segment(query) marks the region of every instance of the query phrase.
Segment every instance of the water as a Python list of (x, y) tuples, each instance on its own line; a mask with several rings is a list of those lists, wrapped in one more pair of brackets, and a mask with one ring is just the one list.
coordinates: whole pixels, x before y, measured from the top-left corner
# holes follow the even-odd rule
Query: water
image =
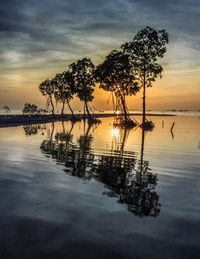
[[(79, 122), (71, 126), (70, 122), (7, 128), (0, 128), (0, 258), (121, 258), (157, 258), (161, 259), (170, 258), (200, 258), (200, 161), (199, 157), (200, 149), (200, 120), (198, 116), (152, 117), (156, 127), (150, 132), (144, 134), (140, 128), (129, 130), (118, 129), (112, 127), (112, 118), (104, 118), (99, 126), (91, 127)], [(173, 122), (175, 122), (173, 134), (169, 133)]]
[[(167, 115), (167, 114), (183, 116), (200, 116), (200, 110), (148, 110), (147, 113), (150, 114)], [(6, 112), (1, 106), (0, 109), (0, 115), (18, 115), (22, 114), (22, 109), (11, 109), (10, 112)], [(93, 108), (93, 110), (96, 114), (100, 113), (100, 114), (104, 113), (105, 114), (113, 114), (113, 110), (99, 110), (95, 108)], [(142, 110), (129, 110), (130, 113), (135, 114), (142, 114)], [(83, 110), (81, 109), (75, 109), (74, 112), (76, 114), (83, 114)], [(56, 114), (60, 114), (60, 110), (58, 108), (55, 112)], [(65, 112), (69, 114), (71, 114), (70, 110), (67, 109)]]

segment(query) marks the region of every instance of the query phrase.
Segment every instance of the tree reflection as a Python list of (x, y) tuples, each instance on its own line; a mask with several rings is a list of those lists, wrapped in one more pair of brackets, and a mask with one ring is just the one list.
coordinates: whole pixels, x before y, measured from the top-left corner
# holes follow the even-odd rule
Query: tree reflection
[(40, 147), (44, 154), (48, 155), (52, 155), (53, 156), (55, 146), (55, 142), (53, 140), (54, 133), (55, 127), (54, 122), (52, 122), (50, 130), (49, 129), (47, 130), (48, 140), (45, 140), (42, 142)]
[(70, 131), (66, 132), (63, 127), (63, 133), (55, 133), (55, 141), (50, 140), (46, 140), (42, 142), (41, 146), (41, 150), (45, 153), (50, 155), (54, 158), (59, 162), (65, 164), (65, 172), (74, 176), (80, 177), (86, 179), (90, 179), (92, 176), (92, 167), (94, 160), (94, 155), (91, 151), (91, 143), (93, 139), (91, 133), (92, 125), (89, 123), (87, 123), (87, 130), (84, 126), (84, 133), (78, 138), (77, 143), (73, 143), (73, 137), (72, 132), (74, 124), (73, 122)]
[(92, 177), (92, 166), (94, 162), (94, 155), (91, 149), (91, 145), (93, 138), (90, 132), (92, 127), (88, 122), (86, 132), (84, 129), (84, 134), (79, 137), (77, 141), (77, 144), (72, 148), (68, 157), (69, 159), (66, 160), (65, 164), (68, 169), (64, 171), (72, 174), (74, 176), (80, 177), (86, 179), (91, 179)]
[(149, 162), (144, 160), (144, 151), (145, 133), (143, 129), (142, 132), (140, 159), (137, 159), (136, 153), (127, 151), (125, 149), (125, 145), (131, 129), (121, 128), (113, 128), (113, 138), (110, 152), (102, 155), (95, 154), (92, 149), (92, 143), (93, 139), (92, 134), (93, 126), (90, 124), (84, 127), (84, 133), (74, 143), (72, 134), (73, 126), (70, 131), (65, 131), (63, 126), (63, 132), (55, 134), (54, 140), (52, 140), (53, 132), (51, 135), (50, 139), (42, 142), (41, 149), (46, 154), (50, 155), (59, 162), (65, 165), (65, 173), (87, 180), (94, 179), (103, 183), (108, 190), (102, 194), (112, 197), (116, 197), (119, 203), (125, 204), (128, 210), (134, 214), (140, 216), (155, 216), (159, 215), (160, 209), (159, 197), (155, 188), (157, 184), (157, 175), (152, 172), (149, 166)]
[(43, 135), (44, 134), (44, 130), (46, 130), (46, 128), (45, 124), (34, 124), (30, 125), (24, 125), (23, 128), (26, 136), (37, 135), (40, 131)]
[(144, 143), (145, 133), (143, 129), (142, 132), (141, 155), (140, 160), (136, 159), (133, 153), (125, 152), (124, 150), (125, 142), (127, 135), (127, 129), (123, 129), (121, 138), (122, 140), (116, 151), (115, 149), (111, 151), (111, 155), (106, 155), (100, 156), (99, 162), (96, 171), (96, 178), (105, 184), (105, 185), (111, 190), (103, 194), (113, 197), (118, 197), (118, 202), (122, 203), (127, 204), (128, 210), (136, 215), (141, 216), (156, 216), (160, 213), (160, 209), (159, 197), (154, 189), (157, 184), (157, 175), (152, 173), (149, 167), (149, 162), (143, 160), (144, 152)]

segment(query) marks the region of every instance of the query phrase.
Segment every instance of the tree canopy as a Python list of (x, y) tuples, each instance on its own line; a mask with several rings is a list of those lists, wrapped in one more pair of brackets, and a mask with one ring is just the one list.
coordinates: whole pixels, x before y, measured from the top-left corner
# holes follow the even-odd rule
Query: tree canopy
[(73, 83), (75, 91), (80, 100), (84, 102), (91, 102), (93, 99), (94, 98), (93, 93), (95, 85), (94, 72), (95, 67), (91, 60), (88, 58), (84, 58), (80, 60), (79, 60), (76, 62), (72, 63), (69, 67), (71, 74), (72, 72), (73, 79)]
[(133, 71), (132, 65), (129, 58), (129, 55), (125, 54), (121, 51), (113, 50), (105, 59), (103, 63), (98, 66), (97, 67), (95, 75), (97, 80), (100, 84), (100, 88), (104, 89), (104, 90), (113, 92), (117, 95), (132, 95), (136, 94), (139, 90), (139, 88), (134, 76)]
[(44, 81), (39, 85), (39, 89), (43, 96), (47, 96), (47, 105), (48, 107), (50, 102), (52, 109), (52, 113), (54, 116), (54, 108), (53, 99), (52, 99), (55, 92), (55, 86), (52, 81), (48, 79)]
[(37, 105), (28, 103), (25, 103), (22, 111), (23, 114), (37, 114), (38, 113), (38, 109)]
[(130, 55), (133, 66), (134, 74), (141, 85), (145, 84), (148, 87), (152, 86), (152, 82), (156, 79), (157, 76), (161, 75), (162, 70), (162, 66), (156, 63), (157, 59), (163, 57), (166, 51), (166, 45), (168, 42), (168, 33), (164, 30), (159, 30), (157, 31), (152, 28), (148, 26), (143, 29), (136, 34), (131, 42), (125, 43), (122, 47), (123, 51), (129, 55)]
[(88, 102), (92, 101), (94, 97), (93, 95), (95, 84), (95, 80), (94, 75), (95, 67), (91, 60), (88, 58), (84, 58), (76, 62), (72, 63), (69, 67), (69, 69), (72, 75), (73, 79), (73, 85), (75, 92), (81, 101), (84, 102), (89, 119), (91, 119), (90, 113), (89, 111)]
[(123, 52), (130, 56), (133, 68), (133, 72), (138, 83), (141, 88), (143, 88), (143, 125), (145, 124), (146, 118), (146, 104), (145, 100), (146, 96), (146, 87), (151, 87), (153, 81), (155, 81), (158, 76), (162, 77), (161, 76), (163, 69), (161, 65), (157, 63), (158, 58), (162, 58), (166, 51), (166, 45), (168, 42), (168, 33), (164, 30), (155, 30), (148, 26), (139, 32), (134, 36), (133, 41), (125, 43), (122, 47)]
[(95, 75), (97, 82), (99, 82), (101, 88), (107, 91), (114, 93), (117, 100), (115, 101), (118, 102), (119, 100), (119, 104), (117, 108), (120, 111), (121, 107), (125, 117), (125, 121), (128, 121), (127, 114), (127, 110), (125, 98), (126, 96), (135, 95), (139, 91), (139, 87), (133, 72), (133, 68), (129, 55), (121, 51), (113, 50), (105, 59), (103, 63), (98, 66), (96, 70)]
[(69, 103), (72, 100), (74, 92), (72, 83), (71, 85), (70, 82), (71, 78), (71, 74), (69, 71), (65, 71), (65, 72), (57, 74), (56, 75), (52, 80), (52, 84), (53, 84), (55, 89), (54, 91), (54, 95), (57, 102), (61, 102), (63, 104), (61, 112), (62, 115), (64, 113), (64, 109), (65, 103), (67, 103), (70, 110), (71, 110), (73, 116), (73, 112)]

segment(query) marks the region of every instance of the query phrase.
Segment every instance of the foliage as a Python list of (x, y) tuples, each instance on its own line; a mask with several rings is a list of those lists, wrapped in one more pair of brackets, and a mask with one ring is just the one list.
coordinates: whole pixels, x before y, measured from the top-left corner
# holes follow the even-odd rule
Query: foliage
[(39, 89), (42, 94), (42, 95), (46, 96), (49, 95), (47, 96), (52, 96), (54, 93), (55, 89), (54, 85), (53, 85), (51, 80), (48, 79), (44, 81), (39, 85)]
[(40, 114), (45, 114), (49, 112), (45, 109), (43, 108), (38, 108), (37, 113)]
[(124, 52), (113, 50), (106, 58), (103, 63), (98, 66), (95, 73), (95, 76), (97, 80), (100, 84), (100, 88), (105, 89), (103, 90), (114, 92), (116, 96), (124, 95), (122, 96), (124, 96), (136, 94), (139, 90), (139, 88), (134, 76), (133, 71), (132, 65), (129, 58), (129, 55), (122, 53)]
[(22, 111), (23, 114), (37, 114), (38, 112), (38, 108), (35, 104), (25, 103)]
[(47, 110), (42, 108), (40, 108), (36, 105), (35, 104), (25, 103), (22, 111), (23, 114), (43, 114), (47, 113)]
[(127, 125), (136, 126), (128, 116), (127, 108), (126, 103), (125, 97), (129, 95), (135, 95), (139, 90), (138, 84), (135, 79), (135, 74), (134, 76), (132, 64), (130, 61), (129, 55), (124, 53), (120, 51), (113, 50), (106, 58), (104, 62), (97, 67), (95, 75), (96, 79), (100, 84), (100, 88), (102, 88), (107, 91), (110, 91), (115, 94), (116, 100), (116, 111), (123, 111), (124, 117), (119, 115), (120, 123), (118, 124), (123, 124)]
[(58, 74), (52, 79), (52, 84), (53, 84), (55, 89), (54, 94), (56, 101), (56, 102), (60, 102), (63, 104), (61, 112), (62, 115), (64, 112), (64, 107), (66, 102), (68, 106), (71, 111), (73, 117), (73, 111), (69, 103), (72, 99), (75, 92), (73, 84), (72, 73), (71, 75), (70, 71), (65, 71), (65, 72)]
[(73, 97), (73, 92), (69, 79), (70, 81), (71, 76), (69, 71), (67, 71), (62, 73), (56, 74), (55, 78), (52, 79), (52, 84), (53, 84), (55, 88), (55, 93), (54, 91), (56, 101), (59, 102), (65, 102), (70, 101)]
[(129, 55), (130, 55), (133, 66), (135, 76), (140, 85), (141, 86), (146, 85), (144, 86), (151, 87), (153, 82), (159, 76), (161, 76), (162, 70), (162, 66), (156, 63), (157, 59), (163, 57), (166, 50), (166, 45), (168, 42), (168, 33), (164, 30), (159, 30), (157, 31), (148, 26), (147, 27), (138, 32), (134, 38), (132, 42), (125, 43), (122, 47), (123, 51)]
[(55, 86), (52, 81), (48, 79), (44, 81), (39, 85), (39, 89), (43, 96), (47, 96), (47, 107), (48, 107), (50, 103), (51, 105), (52, 109), (52, 113), (54, 116), (54, 106), (53, 102), (52, 97), (54, 94), (55, 90)]
[(168, 42), (168, 33), (164, 30), (155, 30), (147, 25), (147, 27), (138, 32), (134, 38), (132, 42), (125, 43), (122, 47), (123, 51), (130, 56), (133, 68), (134, 74), (139, 86), (143, 88), (143, 117), (142, 128), (148, 128), (154, 124), (146, 124), (146, 87), (151, 87), (153, 82), (155, 81), (157, 77), (161, 76), (163, 69), (161, 65), (157, 63), (157, 59), (163, 57), (166, 51), (166, 45)]
[(95, 84), (94, 73), (95, 66), (89, 58), (83, 58), (83, 59), (73, 63), (69, 66), (73, 79), (73, 86), (76, 93), (80, 100), (84, 102), (90, 102), (94, 99), (93, 94)]

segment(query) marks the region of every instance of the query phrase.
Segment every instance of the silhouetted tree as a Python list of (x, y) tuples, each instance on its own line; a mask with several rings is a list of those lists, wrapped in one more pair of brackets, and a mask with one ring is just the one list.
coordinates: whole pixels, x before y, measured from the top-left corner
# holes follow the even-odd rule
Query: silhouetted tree
[(94, 99), (93, 93), (95, 84), (94, 73), (95, 66), (89, 58), (83, 58), (82, 60), (78, 60), (77, 62), (72, 63), (69, 67), (73, 77), (73, 85), (76, 93), (79, 98), (84, 104), (84, 111), (86, 107), (86, 111), (88, 115), (88, 119), (92, 122), (92, 118), (90, 113), (89, 110), (88, 102), (90, 102)]
[(3, 108), (6, 113), (9, 113), (11, 111), (9, 107), (10, 106), (4, 105)]
[(72, 114), (72, 117), (74, 117), (73, 111), (70, 105), (70, 101), (71, 101), (73, 97), (74, 91), (72, 83), (72, 77), (70, 72), (69, 71), (65, 71), (65, 72), (58, 74), (52, 79), (52, 83), (54, 84), (55, 88), (55, 98), (57, 102), (61, 102), (62, 103), (62, 107), (61, 114), (64, 114), (64, 109), (66, 103)]
[(38, 108), (38, 114), (45, 114), (49, 112), (45, 109), (43, 108), (42, 108)]
[(127, 96), (134, 95), (139, 91), (139, 87), (137, 81), (136, 83), (135, 77), (133, 73), (133, 69), (132, 64), (129, 59), (129, 55), (125, 54), (120, 51), (113, 50), (106, 58), (103, 63), (98, 66), (95, 73), (96, 79), (100, 84), (100, 88), (110, 92), (114, 93), (117, 100), (118, 105), (115, 109), (122, 110), (126, 124), (129, 120), (125, 97)]
[(46, 79), (48, 80), (46, 80), (39, 85), (39, 89), (42, 94), (42, 95), (47, 97), (47, 105), (48, 107), (50, 102), (52, 110), (52, 115), (54, 115), (54, 110), (55, 110), (53, 101), (53, 97), (55, 92), (55, 86), (52, 81), (53, 80)]
[(37, 114), (38, 112), (38, 108), (35, 104), (25, 103), (22, 111), (23, 114)]
[(134, 74), (139, 84), (143, 89), (143, 121), (141, 127), (148, 128), (152, 126), (151, 123), (146, 120), (146, 87), (151, 87), (153, 80), (154, 82), (159, 75), (161, 78), (161, 74), (163, 70), (162, 66), (157, 63), (157, 59), (163, 57), (166, 50), (166, 45), (168, 42), (168, 33), (164, 30), (155, 30), (147, 26), (147, 27), (138, 32), (134, 38), (132, 42), (125, 43), (122, 47), (123, 51), (128, 54), (131, 58), (133, 66)]

